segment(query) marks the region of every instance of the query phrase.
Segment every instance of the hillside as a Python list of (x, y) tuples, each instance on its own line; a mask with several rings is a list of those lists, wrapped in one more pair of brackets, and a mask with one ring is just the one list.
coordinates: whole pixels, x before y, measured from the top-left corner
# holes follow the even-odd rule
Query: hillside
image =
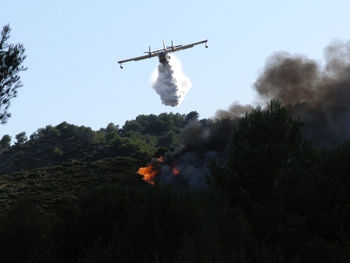
[[(141, 116), (127, 123), (120, 129), (115, 124), (97, 131), (64, 123), (58, 126), (45, 128), (51, 135), (39, 131), (23, 144), (16, 144), (2, 152), (2, 162), (7, 169), (18, 171), (0, 174), (0, 262), (65, 262), (78, 263), (107, 262), (236, 262), (247, 263), (347, 262), (350, 257), (350, 190), (349, 166), (350, 140), (340, 141), (330, 149), (317, 147), (303, 136), (303, 123), (298, 119), (292, 118), (287, 108), (277, 101), (271, 101), (265, 109), (257, 108), (243, 116), (234, 119), (198, 120), (197, 114), (185, 115), (168, 114)], [(136, 173), (141, 166), (152, 177), (148, 184)], [(5, 165), (10, 156), (17, 158), (18, 166), (11, 164)], [(60, 155), (60, 159), (48, 154), (53, 151)], [(32, 166), (45, 166), (40, 168), (28, 168)]]
[(139, 186), (144, 183), (136, 172), (141, 164), (140, 162), (130, 158), (124, 157), (116, 157), (91, 162), (75, 161), (58, 165), (1, 175), (0, 180), (0, 214), (4, 214), (13, 204), (22, 199), (26, 199), (36, 203), (42, 209), (47, 212), (51, 212), (58, 205), (75, 201), (92, 189), (111, 184), (115, 184), (129, 186)]

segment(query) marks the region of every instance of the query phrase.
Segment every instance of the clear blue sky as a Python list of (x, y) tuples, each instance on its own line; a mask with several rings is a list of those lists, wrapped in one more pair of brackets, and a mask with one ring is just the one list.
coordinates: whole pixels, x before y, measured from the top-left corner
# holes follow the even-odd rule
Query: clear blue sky
[[(75, 0), (47, 1), (1, 0), (0, 26), (10, 23), (12, 30), (11, 42), (20, 42), (25, 45), (27, 57), (25, 64), (29, 69), (21, 74), (23, 86), (18, 92), (18, 97), (12, 101), (10, 109), (12, 115), (7, 124), (1, 126), (0, 136), (7, 134), (13, 135), (26, 130), (27, 135), (49, 124), (56, 125), (63, 121), (96, 129), (104, 127), (110, 122), (123, 125), (126, 120), (133, 119), (139, 114), (158, 114), (164, 112), (188, 113), (193, 110), (198, 111), (201, 118), (213, 116), (217, 109), (226, 109), (234, 100), (244, 104), (253, 102), (255, 97), (252, 85), (262, 70), (267, 58), (274, 52), (283, 50), (294, 54), (303, 54), (322, 62), (324, 47), (334, 40), (348, 40), (350, 34), (349, 1), (307, 1), (303, 0), (283, 1), (279, 0), (233, 1), (208, 0), (144, 1), (127, 0), (99, 1)], [(181, 44), (209, 38), (209, 48), (197, 47), (177, 53), (177, 57), (181, 60), (185, 74), (190, 77), (193, 86), (180, 106), (174, 108), (162, 105), (160, 99), (151, 86), (150, 77), (158, 63), (157, 58), (138, 62), (129, 62), (123, 71), (117, 65), (117, 60), (140, 55), (147, 50), (149, 44), (153, 48), (161, 48), (162, 39)]]

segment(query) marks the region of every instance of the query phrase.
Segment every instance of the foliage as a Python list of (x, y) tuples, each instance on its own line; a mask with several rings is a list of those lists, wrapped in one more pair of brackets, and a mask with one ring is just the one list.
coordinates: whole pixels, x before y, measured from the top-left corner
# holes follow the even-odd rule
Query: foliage
[(229, 186), (238, 189), (244, 190), (246, 194), (253, 198), (261, 198), (270, 195), (277, 183), (277, 174), (282, 170), (293, 164), (295, 160), (300, 154), (304, 142), (302, 138), (302, 123), (297, 120), (293, 120), (288, 114), (286, 108), (281, 105), (278, 101), (271, 101), (266, 110), (258, 108), (251, 113), (239, 120), (238, 125), (234, 132), (229, 155), (227, 182)]
[[(95, 131), (87, 127), (74, 125), (64, 122), (56, 126), (49, 125), (44, 128), (40, 128), (27, 139), (24, 133), (16, 134), (17, 141), (15, 146), (6, 148), (6, 152), (0, 153), (0, 174), (60, 164), (64, 162), (69, 162), (73, 160), (92, 161), (110, 157), (131, 157), (146, 162), (162, 149), (163, 153), (168, 150), (176, 147), (181, 143), (180, 138), (181, 132), (187, 123), (197, 116), (195, 111), (187, 115), (162, 113), (158, 116), (154, 115), (140, 115), (135, 120), (127, 121), (122, 128), (110, 122), (106, 128)], [(19, 145), (22, 147), (14, 147)]]
[(344, 175), (350, 173), (350, 167), (347, 161), (350, 149), (350, 142), (343, 142), (332, 150), (313, 148), (310, 143), (302, 138), (302, 122), (289, 117), (285, 108), (278, 101), (272, 101), (264, 111), (259, 108), (239, 120), (238, 125), (233, 136), (227, 161), (214, 160), (209, 167), (212, 175), (210, 179), (211, 184), (225, 189), (231, 197), (232, 205), (241, 207), (252, 227), (254, 237), (269, 246), (277, 247), (285, 260), (293, 260), (304, 262), (345, 262), (349, 252), (348, 248), (350, 229), (349, 220), (350, 210), (348, 190), (350, 186), (349, 176)]
[(45, 236), (50, 230), (50, 223), (33, 201), (29, 199), (27, 195), (22, 195), (7, 214), (0, 219), (0, 241), (1, 251), (0, 262), (16, 263), (19, 262), (30, 262), (39, 256), (45, 246)]
[(25, 143), (27, 139), (26, 133), (24, 132), (22, 132), (20, 133), (15, 136), (16, 141), (15, 144), (17, 145), (21, 145)]
[(27, 69), (22, 65), (22, 63), (26, 57), (24, 54), (25, 49), (22, 44), (9, 44), (8, 40), (10, 37), (10, 29), (9, 25), (5, 25), (1, 31), (0, 44), (0, 122), (5, 123), (10, 115), (8, 112), (8, 107), (9, 109), (11, 99), (17, 96), (17, 90), (21, 85), (19, 73)]
[(6, 150), (10, 148), (11, 138), (12, 137), (7, 134), (3, 136), (0, 141), (0, 149), (2, 150)]
[[(22, 161), (21, 155), (30, 149), (43, 164), (47, 146), (59, 165), (0, 175), (0, 262), (218, 262), (265, 262), (286, 263), (309, 262), (348, 262), (350, 257), (350, 176), (350, 141), (344, 141), (331, 149), (320, 149), (312, 147), (302, 136), (302, 122), (289, 117), (284, 106), (273, 100), (266, 109), (257, 108), (253, 112), (238, 120), (233, 137), (223, 158), (214, 160), (209, 166), (208, 187), (199, 191), (188, 189), (179, 191), (169, 186), (155, 186), (145, 183), (135, 171), (146, 162), (145, 157), (158, 156), (169, 149), (167, 143), (178, 143), (181, 127), (191, 122), (196, 115), (190, 116), (171, 114), (140, 116), (120, 128), (112, 123), (98, 131), (63, 123), (55, 127), (50, 126), (39, 130), (25, 143), (19, 147), (13, 146), (0, 155), (5, 156), (12, 152)], [(82, 158), (71, 160), (66, 156)], [(109, 153), (114, 158), (105, 158)], [(35, 153), (36, 147), (42, 151)]]
[(116, 158), (109, 158), (91, 162), (74, 161), (55, 166), (29, 170), (0, 176), (0, 216), (5, 214), (11, 208), (13, 204), (20, 200), (23, 194), (29, 199), (36, 203), (42, 209), (51, 212), (54, 207), (61, 203), (75, 200), (96, 186), (102, 186), (106, 184), (117, 183), (121, 185), (143, 185), (144, 183), (136, 172), (141, 163), (133, 159), (124, 157), (118, 157)]

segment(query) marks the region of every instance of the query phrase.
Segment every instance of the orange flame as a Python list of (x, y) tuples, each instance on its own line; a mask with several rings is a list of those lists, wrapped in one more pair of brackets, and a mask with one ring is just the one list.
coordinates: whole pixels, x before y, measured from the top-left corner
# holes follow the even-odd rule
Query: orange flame
[(137, 173), (143, 176), (143, 180), (152, 184), (154, 184), (154, 180), (157, 173), (157, 172), (151, 164), (150, 166), (144, 167), (139, 168), (138, 172)]
[(174, 175), (178, 175), (180, 172), (179, 168), (173, 167), (172, 172)]
[[(137, 173), (143, 176), (143, 180), (153, 185), (155, 184), (155, 178), (158, 172), (156, 166), (155, 168), (152, 164), (146, 167), (140, 167)], [(156, 160), (160, 163), (164, 162), (163, 156), (161, 156)]]

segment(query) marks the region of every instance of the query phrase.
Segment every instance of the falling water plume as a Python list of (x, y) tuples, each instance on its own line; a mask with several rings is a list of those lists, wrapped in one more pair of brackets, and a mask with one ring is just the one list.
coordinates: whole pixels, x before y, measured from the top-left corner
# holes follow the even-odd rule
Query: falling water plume
[(183, 100), (185, 96), (192, 86), (190, 79), (184, 75), (180, 61), (173, 55), (170, 55), (170, 58), (167, 63), (159, 63), (157, 69), (153, 72), (151, 80), (152, 81), (152, 85), (155, 90), (161, 98), (163, 104), (170, 106), (175, 106), (180, 105)]

